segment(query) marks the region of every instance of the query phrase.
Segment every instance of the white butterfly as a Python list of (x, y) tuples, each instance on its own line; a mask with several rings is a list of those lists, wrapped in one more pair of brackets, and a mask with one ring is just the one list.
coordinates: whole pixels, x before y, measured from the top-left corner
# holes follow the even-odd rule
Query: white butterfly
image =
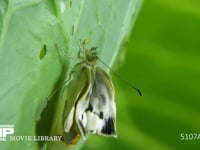
[(87, 134), (94, 134), (106, 136), (116, 137), (116, 108), (114, 87), (111, 79), (107, 73), (101, 68), (96, 66), (96, 62), (98, 59), (96, 48), (89, 49), (85, 49), (83, 56), (79, 51), (79, 56), (82, 60), (81, 62), (77, 63), (71, 71), (70, 75), (70, 79), (66, 86), (65, 86), (63, 90), (64, 94), (64, 98), (66, 102), (63, 114), (64, 139), (67, 143), (72, 144), (76, 144), (79, 140), (81, 136), (84, 140)]

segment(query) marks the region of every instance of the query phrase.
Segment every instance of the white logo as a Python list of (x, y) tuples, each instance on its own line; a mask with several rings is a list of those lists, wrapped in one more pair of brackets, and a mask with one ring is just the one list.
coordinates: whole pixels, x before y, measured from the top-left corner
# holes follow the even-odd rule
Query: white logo
[(0, 125), (0, 142), (3, 141), (17, 141), (15, 142), (22, 141), (62, 141), (62, 137), (61, 135), (59, 136), (60, 135), (54, 136), (32, 136), (26, 135), (28, 136), (20, 135), (11, 135), (14, 134), (14, 125)]
[(14, 134), (14, 125), (0, 125), (0, 141), (6, 141), (6, 136), (9, 134)]

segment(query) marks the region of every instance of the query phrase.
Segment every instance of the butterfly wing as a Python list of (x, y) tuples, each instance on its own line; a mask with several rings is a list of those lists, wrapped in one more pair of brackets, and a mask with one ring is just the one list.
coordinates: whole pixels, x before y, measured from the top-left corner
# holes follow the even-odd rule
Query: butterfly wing
[(72, 79), (67, 86), (67, 97), (65, 109), (63, 114), (64, 132), (65, 142), (72, 144), (76, 144), (81, 136), (85, 139), (87, 133), (116, 137), (116, 107), (114, 93), (115, 95), (114, 89), (111, 78), (109, 76), (104, 70), (98, 67), (96, 69), (88, 67), (87, 64), (80, 67), (76, 67), (75, 73)]
[(95, 79), (93, 85), (89, 104), (87, 109), (85, 110), (87, 121), (85, 128), (85, 130), (89, 133), (102, 135), (107, 136), (111, 136), (116, 137), (116, 106), (114, 94), (115, 94), (114, 89), (111, 78), (109, 76), (104, 70), (98, 67), (96, 68)]
[(91, 75), (90, 69), (85, 65), (81, 63), (78, 63), (72, 70), (72, 78), (65, 87), (63, 91), (64, 92), (63, 97), (66, 101), (63, 113), (63, 122), (64, 134), (64, 138), (66, 142), (72, 144), (76, 144), (80, 138), (80, 134), (83, 138), (85, 135), (85, 131), (81, 124), (80, 125), (79, 120), (80, 116), (77, 117), (77, 114), (81, 114), (82, 113), (78, 111), (85, 110), (88, 106), (89, 101), (88, 96), (89, 91), (91, 88), (91, 81), (90, 83), (91, 78), (90, 73)]

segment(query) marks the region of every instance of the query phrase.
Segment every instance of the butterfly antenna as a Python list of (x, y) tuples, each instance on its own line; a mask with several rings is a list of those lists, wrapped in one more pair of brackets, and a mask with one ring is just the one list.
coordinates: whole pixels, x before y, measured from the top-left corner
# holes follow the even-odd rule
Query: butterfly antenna
[(80, 50), (82, 49), (87, 50), (87, 48), (85, 48), (81, 42), (81, 40), (78, 40), (76, 32), (74, 31), (74, 27), (73, 25), (72, 30), (73, 34), (77, 43), (78, 43), (78, 46)]
[(138, 93), (141, 97), (143, 95), (141, 91), (137, 88), (134, 86), (129, 82), (121, 76), (121, 75), (114, 71), (106, 64), (99, 58), (98, 59), (99, 61), (108, 68), (109, 68), (112, 73), (115, 74), (118, 78), (124, 82), (129, 86), (138, 92)]

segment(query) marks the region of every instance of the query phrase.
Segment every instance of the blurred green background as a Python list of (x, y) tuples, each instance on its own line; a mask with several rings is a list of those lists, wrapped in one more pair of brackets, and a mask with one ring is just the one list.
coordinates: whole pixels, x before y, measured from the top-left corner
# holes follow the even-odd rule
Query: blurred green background
[[(143, 97), (139, 97), (137, 93), (117, 78), (113, 76), (116, 88), (117, 114), (118, 139), (90, 136), (83, 147), (83, 150), (106, 150), (110, 149), (119, 150), (123, 149), (126, 150), (166, 150), (170, 149), (179, 150), (186, 150), (190, 149), (195, 150), (200, 148), (200, 140), (181, 140), (181, 133), (186, 138), (185, 134), (200, 134), (200, 91), (199, 93), (200, 74), (200, 1), (196, 0), (150, 0), (152, 1), (145, 0), (132, 32), (130, 40), (126, 46), (127, 49), (123, 65), (118, 72), (129, 81), (141, 89), (144, 95)], [(123, 64), (117, 63), (116, 66), (120, 66)]]

